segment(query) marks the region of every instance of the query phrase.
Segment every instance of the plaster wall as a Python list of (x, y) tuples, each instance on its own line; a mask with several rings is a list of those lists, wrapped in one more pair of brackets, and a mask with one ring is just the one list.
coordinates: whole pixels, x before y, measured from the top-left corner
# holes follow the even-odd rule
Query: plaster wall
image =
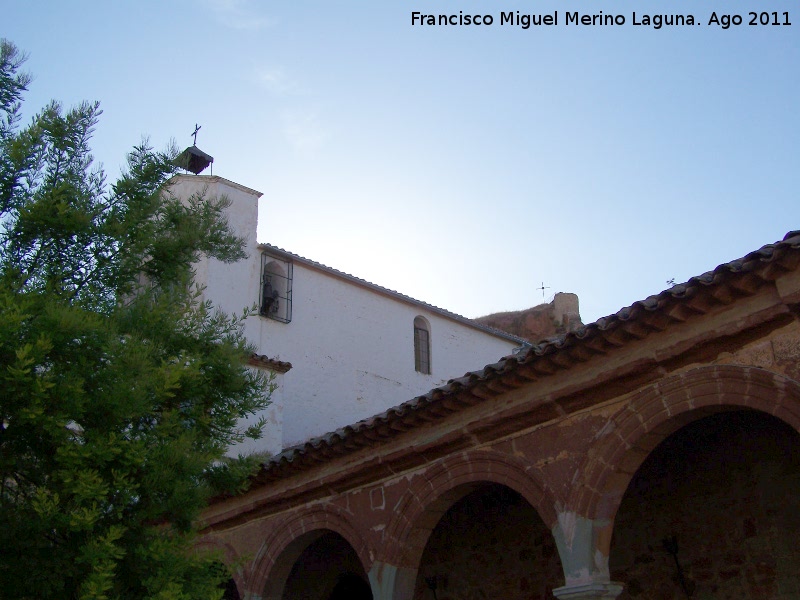
[[(284, 397), (284, 387), (283, 383), (284, 373), (272, 373), (273, 390), (270, 396), (270, 404), (265, 410), (240, 421), (239, 427), (243, 429), (256, 424), (260, 419), (264, 420), (262, 437), (256, 440), (246, 439), (242, 442), (231, 447), (228, 452), (229, 456), (248, 455), (255, 453), (263, 453), (271, 455), (279, 453), (282, 449), (281, 444), (285, 404)], [(271, 375), (266, 371), (267, 376)]]
[[(256, 239), (256, 232), (258, 213), (258, 201), (261, 193), (218, 177), (196, 176), (180, 176), (173, 178), (170, 192), (181, 198), (187, 198), (197, 193), (210, 198), (225, 197), (231, 203), (227, 211), (228, 223), (236, 234), (244, 238), (244, 246), (248, 255), (247, 259), (229, 264), (213, 259), (202, 258), (195, 266), (195, 280), (198, 286), (205, 288), (204, 297), (211, 300), (216, 307), (227, 313), (240, 314), (246, 308), (256, 307), (260, 274), (260, 263)], [(249, 331), (245, 323), (248, 338), (252, 339)]]
[[(231, 451), (274, 453), (387, 410), (448, 381), (511, 354), (517, 343), (457, 321), (419, 304), (366, 287), (321, 268), (293, 260), (292, 322), (284, 323), (255, 314), (244, 321), (245, 334), (257, 353), (292, 364), (292, 369), (278, 380), (281, 390), (273, 395), (273, 405), (263, 414), (269, 423), (263, 439), (238, 446)], [(225, 312), (237, 314), (258, 304), (262, 255), (255, 238), (260, 193), (219, 177), (177, 176), (171, 190), (182, 198), (196, 193), (229, 198), (229, 225), (246, 240), (249, 258), (230, 265), (204, 258), (196, 266), (196, 282), (205, 288), (204, 296)], [(423, 316), (430, 325), (431, 374), (415, 372), (413, 326), (415, 316)]]
[[(261, 317), (253, 317), (248, 324), (248, 334), (261, 352), (279, 360), (291, 362), (294, 367), (284, 376), (285, 394), (283, 445), (288, 447), (382, 412), (446, 382), (510, 354), (516, 344), (443, 317), (421, 306), (409, 304), (355, 285), (319, 270), (294, 262), (292, 322), (284, 323)], [(423, 316), (430, 325), (431, 355), (431, 374), (415, 372), (413, 326), (415, 316)]]

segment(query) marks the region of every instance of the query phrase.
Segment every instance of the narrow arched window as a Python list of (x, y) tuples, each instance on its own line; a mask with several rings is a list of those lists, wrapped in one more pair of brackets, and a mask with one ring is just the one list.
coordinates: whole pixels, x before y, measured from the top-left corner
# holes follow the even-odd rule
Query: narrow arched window
[(431, 356), (430, 333), (430, 326), (427, 320), (418, 315), (414, 320), (414, 349), (415, 371), (425, 374), (431, 374)]

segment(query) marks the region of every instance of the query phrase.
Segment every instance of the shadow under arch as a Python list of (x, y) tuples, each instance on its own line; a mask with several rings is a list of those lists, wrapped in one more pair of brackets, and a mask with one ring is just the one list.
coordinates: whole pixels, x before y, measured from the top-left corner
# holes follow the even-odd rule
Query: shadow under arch
[(482, 450), (462, 453), (439, 462), (423, 475), (412, 479), (411, 487), (406, 491), (395, 509), (395, 514), (388, 526), (381, 554), (376, 557), (380, 562), (406, 571), (405, 576), (397, 578), (392, 587), (392, 598), (402, 598), (411, 597), (418, 568), (431, 533), (444, 514), (459, 500), (486, 484), (498, 484), (506, 487), (520, 495), (533, 508), (548, 530), (553, 527), (557, 520), (555, 506), (559, 503), (554, 494), (538, 481), (522, 460), (493, 451)]
[(611, 418), (604, 429), (606, 433), (590, 451), (580, 471), (581, 476), (566, 505), (578, 515), (594, 520), (598, 530), (594, 536), (594, 550), (609, 556), (614, 517), (631, 480), (653, 449), (674, 432), (695, 420), (727, 410), (750, 409), (763, 412), (778, 418), (800, 433), (800, 383), (780, 374), (754, 367), (726, 365), (700, 367), (671, 377), (638, 391), (626, 405)]
[(609, 558), (610, 578), (626, 585), (619, 599), (657, 598), (777, 598), (798, 587), (800, 577), (795, 566), (800, 563), (800, 547), (795, 543), (800, 532), (800, 498), (800, 433), (782, 420), (758, 410), (740, 408), (722, 411), (685, 425), (657, 446), (637, 470), (616, 512)]
[(328, 533), (338, 534), (353, 550), (361, 564), (362, 569), (367, 573), (371, 564), (371, 552), (367, 545), (351, 522), (349, 515), (337, 507), (329, 506), (316, 507), (293, 514), (274, 527), (264, 540), (259, 553), (253, 562), (252, 573), (247, 590), (263, 600), (281, 600), (284, 587), (295, 564), (307, 547)]

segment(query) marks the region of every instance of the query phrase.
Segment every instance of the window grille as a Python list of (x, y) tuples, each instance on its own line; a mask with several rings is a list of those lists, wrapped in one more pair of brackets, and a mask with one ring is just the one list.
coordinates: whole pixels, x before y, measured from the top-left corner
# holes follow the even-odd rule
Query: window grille
[(289, 261), (271, 256), (267, 254), (262, 254), (259, 305), (259, 312), (262, 316), (288, 324), (292, 318), (292, 294), (293, 264)]

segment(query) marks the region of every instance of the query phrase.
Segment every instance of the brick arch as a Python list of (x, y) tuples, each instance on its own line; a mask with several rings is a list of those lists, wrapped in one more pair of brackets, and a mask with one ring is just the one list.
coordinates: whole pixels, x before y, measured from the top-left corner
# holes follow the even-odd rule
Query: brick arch
[(232, 573), (232, 578), (236, 584), (238, 590), (242, 593), (245, 588), (245, 577), (242, 570), (242, 565), (240, 564), (241, 558), (236, 551), (233, 546), (218, 539), (212, 536), (205, 536), (197, 541), (193, 546), (200, 551), (207, 550), (213, 552), (219, 552), (222, 560), (226, 565), (235, 567)]
[(250, 593), (268, 600), (274, 597), (278, 598), (293, 566), (305, 548), (327, 532), (338, 533), (353, 549), (361, 563), (365, 573), (369, 572), (372, 561), (372, 552), (352, 522), (352, 516), (341, 509), (332, 505), (324, 505), (297, 512), (281, 520), (272, 527), (262, 543), (261, 549), (253, 562), (252, 569), (247, 588)]
[[(800, 383), (782, 375), (754, 367), (727, 365), (702, 367), (667, 378), (636, 393), (625, 406), (612, 417), (604, 429), (605, 434), (589, 453), (579, 472), (580, 476), (567, 505), (579, 515), (604, 523), (612, 522), (630, 481), (649, 454), (661, 441), (688, 423), (717, 412), (740, 409), (752, 409), (775, 416), (800, 432)], [(598, 536), (598, 548), (606, 557), (610, 548), (611, 535)]]
[(381, 560), (392, 565), (416, 570), (430, 534), (446, 511), (458, 500), (484, 483), (494, 483), (503, 485), (517, 492), (533, 507), (549, 530), (557, 521), (555, 509), (557, 498), (526, 469), (527, 465), (523, 461), (494, 451), (477, 450), (450, 457), (438, 463), (419, 476), (411, 479), (409, 487), (398, 504), (393, 518), (388, 527)]

